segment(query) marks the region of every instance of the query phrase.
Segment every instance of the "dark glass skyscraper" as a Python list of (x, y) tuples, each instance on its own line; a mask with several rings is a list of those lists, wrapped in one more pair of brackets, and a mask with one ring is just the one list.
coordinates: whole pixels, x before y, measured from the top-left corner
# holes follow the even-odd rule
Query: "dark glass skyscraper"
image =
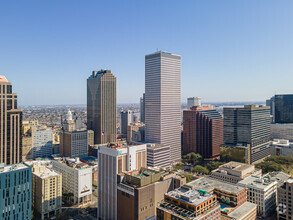
[(285, 95), (275, 95), (274, 105), (275, 109), (274, 114), (275, 123), (293, 123), (293, 94), (289, 94)]
[(93, 71), (91, 76), (87, 80), (87, 128), (94, 131), (94, 144), (102, 144), (112, 142), (116, 142), (116, 127), (117, 105), (116, 78), (111, 72), (111, 70), (102, 70), (98, 71)]
[(12, 83), (7, 80), (4, 76), (0, 76), (0, 163), (3, 163), (7, 165), (21, 162), (22, 158), (22, 131), (21, 127), (22, 123), (22, 110), (17, 108), (17, 94), (12, 92)]
[(246, 105), (242, 108), (224, 108), (224, 142), (225, 144), (237, 146), (238, 145), (249, 146), (250, 164), (265, 157), (270, 154), (269, 140), (270, 142), (270, 107), (259, 106), (251, 105)]

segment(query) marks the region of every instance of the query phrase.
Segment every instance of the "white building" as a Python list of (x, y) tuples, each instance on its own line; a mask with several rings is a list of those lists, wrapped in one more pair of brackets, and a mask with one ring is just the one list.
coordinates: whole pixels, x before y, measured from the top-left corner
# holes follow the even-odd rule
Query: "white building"
[(187, 109), (189, 109), (194, 106), (201, 107), (201, 98), (199, 97), (189, 97), (191, 98), (187, 98)]
[(103, 219), (117, 219), (117, 174), (126, 171), (134, 170), (138, 169), (138, 170), (142, 167), (146, 167), (146, 145), (128, 146), (121, 144), (116, 144), (110, 145), (106, 146), (99, 146), (98, 161), (98, 214), (98, 218)]
[[(78, 205), (87, 203), (92, 201), (92, 167), (86, 164), (79, 161), (79, 158), (74, 159), (70, 158), (56, 158), (52, 161), (53, 169), (62, 174), (62, 182), (63, 198), (66, 193), (68, 196), (68, 200), (74, 204), (78, 204)], [(71, 193), (74, 196), (70, 196)]]
[(264, 217), (268, 215), (269, 213), (275, 209), (276, 205), (276, 194), (278, 182), (274, 180), (268, 175), (266, 175), (262, 177), (254, 176), (252, 175), (237, 183), (238, 185), (242, 186), (247, 187), (247, 201), (252, 203), (257, 204), (257, 211), (258, 215), (260, 215)]
[(37, 128), (33, 128), (33, 157), (34, 159), (40, 157), (48, 157), (52, 155), (53, 149), (53, 133), (51, 128), (47, 128), (46, 126), (41, 126)]
[(271, 155), (278, 156), (280, 155), (285, 156), (293, 156), (293, 143), (288, 140), (278, 139), (273, 139), (275, 140), (271, 141)]
[(170, 146), (166, 146), (159, 144), (147, 144), (147, 166), (154, 167), (160, 167), (167, 168), (171, 166), (170, 155)]
[(157, 143), (170, 146), (171, 150), (171, 161), (177, 161), (181, 160), (181, 56), (166, 52), (159, 51), (145, 56), (145, 127), (146, 125), (145, 141), (149, 143)]

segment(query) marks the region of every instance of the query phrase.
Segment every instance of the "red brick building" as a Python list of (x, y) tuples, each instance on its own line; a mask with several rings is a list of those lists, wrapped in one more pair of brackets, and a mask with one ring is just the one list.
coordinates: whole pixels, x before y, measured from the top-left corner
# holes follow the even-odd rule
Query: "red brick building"
[(207, 160), (211, 159), (215, 159), (219, 158), (220, 152), (220, 146), (223, 142), (223, 118), (221, 114), (217, 111), (208, 107), (191, 107), (191, 109), (183, 111), (183, 152), (186, 153), (194, 152), (199, 154), (203, 156)]

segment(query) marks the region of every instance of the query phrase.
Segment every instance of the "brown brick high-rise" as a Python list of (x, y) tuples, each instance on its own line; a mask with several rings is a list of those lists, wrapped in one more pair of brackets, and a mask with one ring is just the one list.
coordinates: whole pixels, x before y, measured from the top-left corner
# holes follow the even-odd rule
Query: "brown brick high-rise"
[(186, 153), (194, 152), (200, 154), (206, 159), (214, 159), (219, 158), (220, 152), (220, 146), (223, 142), (223, 120), (222, 115), (218, 111), (209, 109), (209, 107), (191, 107), (191, 109), (183, 111), (183, 152)]

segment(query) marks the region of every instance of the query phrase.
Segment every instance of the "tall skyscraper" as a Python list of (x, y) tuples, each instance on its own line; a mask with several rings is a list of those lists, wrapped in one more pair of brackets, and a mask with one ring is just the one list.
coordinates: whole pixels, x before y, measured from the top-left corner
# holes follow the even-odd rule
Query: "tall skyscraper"
[(12, 92), (12, 83), (8, 81), (5, 77), (0, 75), (0, 163), (9, 164), (13, 164), (18, 163), (22, 161), (22, 128), (21, 130), (22, 122), (22, 110), (17, 108), (17, 94)]
[(201, 107), (201, 98), (199, 97), (189, 97), (191, 98), (187, 98), (187, 109), (189, 109), (194, 106), (199, 107)]
[(276, 123), (293, 123), (293, 94), (287, 94), (285, 95), (275, 95), (274, 98), (274, 121)]
[(120, 114), (120, 130), (121, 134), (122, 134), (126, 137), (127, 137), (127, 133), (128, 125), (133, 122), (133, 112), (129, 110), (125, 111), (121, 111)]
[(242, 108), (224, 108), (224, 143), (228, 145), (240, 146), (241, 145), (246, 146), (250, 148), (248, 157), (250, 157), (250, 163), (253, 163), (269, 155), (270, 155), (270, 148), (269, 144), (270, 138), (270, 108), (264, 106), (246, 105)]
[(170, 146), (171, 156), (171, 161), (179, 161), (181, 158), (181, 56), (166, 52), (159, 51), (145, 56), (145, 119), (146, 131), (145, 138), (147, 143), (156, 143)]
[(140, 98), (140, 122), (144, 123), (145, 121), (145, 93), (143, 93), (143, 97)]
[(117, 109), (116, 86), (116, 78), (111, 72), (111, 70), (102, 70), (98, 71), (93, 71), (91, 76), (87, 80), (87, 128), (94, 131), (94, 144), (101, 144), (116, 141), (116, 115)]
[(218, 111), (209, 109), (209, 107), (191, 107), (191, 110), (183, 110), (183, 152), (187, 153), (194, 152), (202, 155), (204, 159), (219, 159), (220, 153), (220, 146), (223, 142), (223, 120), (222, 116)]

